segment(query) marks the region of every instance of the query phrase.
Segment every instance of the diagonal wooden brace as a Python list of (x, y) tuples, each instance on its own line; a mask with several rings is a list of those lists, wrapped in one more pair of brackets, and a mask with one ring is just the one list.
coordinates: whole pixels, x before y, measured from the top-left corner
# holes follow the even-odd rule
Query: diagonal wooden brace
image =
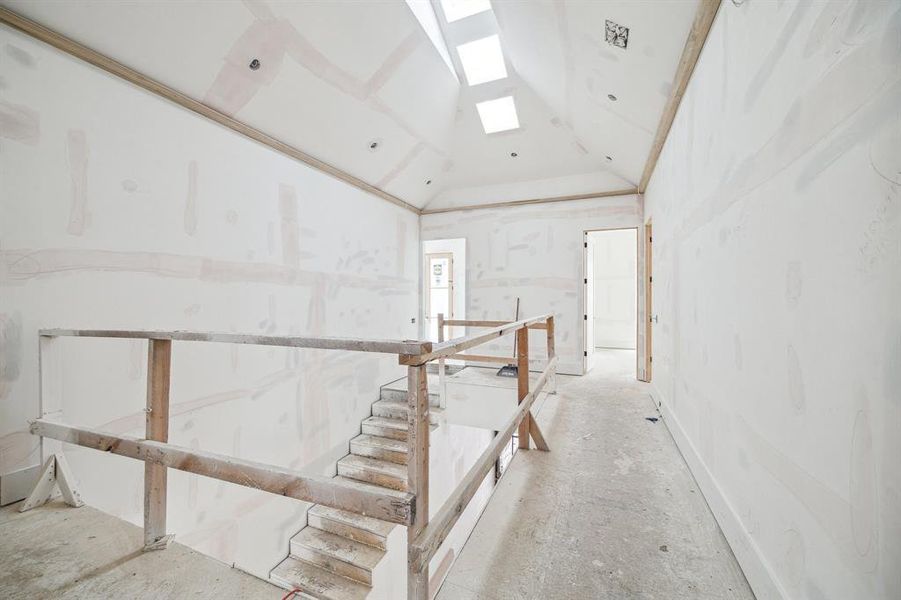
[(63, 454), (54, 454), (48, 458), (44, 465), (41, 475), (33, 490), (20, 507), (18, 512), (24, 512), (43, 505), (53, 497), (57, 487), (65, 502), (73, 507), (79, 507), (84, 504), (75, 486), (75, 480)]
[(538, 450), (549, 452), (549, 447), (533, 415), (529, 420), (529, 433)]

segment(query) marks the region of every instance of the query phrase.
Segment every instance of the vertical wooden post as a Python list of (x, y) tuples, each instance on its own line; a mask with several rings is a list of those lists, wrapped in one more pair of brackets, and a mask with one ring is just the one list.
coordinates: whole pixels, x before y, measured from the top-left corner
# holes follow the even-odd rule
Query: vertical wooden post
[[(555, 321), (553, 315), (547, 318), (546, 324), (547, 326), (546, 332), (547, 358), (549, 362), (556, 356), (555, 345)], [(549, 393), (556, 393), (556, 366), (549, 376), (549, 386), (548, 384)]]
[(408, 481), (408, 491), (415, 495), (413, 520), (408, 529), (408, 555), (407, 594), (408, 600), (428, 600), (429, 567), (427, 563), (421, 570), (416, 569), (412, 552), (413, 543), (428, 522), (429, 502), (429, 403), (426, 365), (408, 367)]
[[(39, 407), (38, 418), (54, 421), (60, 421), (62, 408), (61, 391), (62, 387), (61, 382), (62, 375), (60, 351), (60, 341), (56, 338), (51, 336), (39, 335)], [(40, 437), (40, 460), (42, 464), (55, 455), (62, 453), (62, 443), (58, 441)]]
[[(440, 405), (442, 408), (446, 408), (446, 367), (445, 358), (441, 357), (438, 361), (439, 385)], [(440, 343), (445, 341), (444, 322), (445, 321), (443, 313), (439, 313), (437, 317), (438, 333), (438, 342)]]
[[(516, 331), (517, 339), (517, 361), (518, 383), (518, 403), (521, 403), (529, 392), (529, 368), (528, 327), (522, 327)], [(520, 423), (518, 429), (518, 447), (521, 449), (529, 449), (530, 422), (531, 418), (530, 413), (527, 413)]]
[[(169, 416), (169, 402), (171, 359), (171, 340), (162, 340), (150, 339), (148, 348), (147, 396), (146, 401), (146, 439), (163, 442), (168, 442)], [(167, 467), (145, 461), (144, 506), (144, 550), (151, 550), (165, 548), (168, 541), (166, 531)]]

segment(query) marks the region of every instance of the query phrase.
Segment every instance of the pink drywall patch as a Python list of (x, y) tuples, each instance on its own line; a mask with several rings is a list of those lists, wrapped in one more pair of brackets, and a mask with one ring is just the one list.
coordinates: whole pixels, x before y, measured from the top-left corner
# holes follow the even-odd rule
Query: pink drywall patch
[(81, 237), (86, 226), (87, 217), (87, 173), (89, 152), (85, 132), (81, 130), (69, 130), (67, 137), (67, 156), (69, 164), (71, 181), (71, 205), (67, 233)]
[(31, 145), (36, 145), (40, 137), (40, 120), (37, 112), (29, 108), (0, 101), (0, 137)]
[(197, 210), (196, 206), (197, 198), (197, 188), (198, 166), (196, 161), (190, 161), (188, 167), (188, 187), (185, 206), (184, 219), (184, 227), (185, 233), (191, 236), (195, 235), (197, 228)]
[(300, 241), (297, 198), (294, 187), (286, 184), (279, 184), (279, 212), (281, 220), (282, 255), (283, 263), (288, 266), (297, 267), (300, 263)]
[(13, 382), (19, 378), (22, 352), (21, 316), (17, 313), (13, 314), (0, 314), (0, 400), (6, 398)]

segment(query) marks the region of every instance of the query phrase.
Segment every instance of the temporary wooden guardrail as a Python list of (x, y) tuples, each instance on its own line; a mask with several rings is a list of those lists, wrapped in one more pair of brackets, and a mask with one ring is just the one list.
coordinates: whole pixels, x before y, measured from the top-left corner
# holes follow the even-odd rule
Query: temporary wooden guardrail
[[(408, 527), (408, 599), (428, 600), (428, 564), (453, 527), (516, 430), (520, 449), (528, 449), (530, 436), (538, 449), (549, 450), (546, 441), (531, 413), (532, 404), (556, 373), (553, 314), (513, 322), (450, 320), (440, 319), (440, 342), (288, 336), (263, 336), (220, 333), (148, 331), (47, 329), (39, 331), (41, 416), (31, 424), (31, 433), (45, 438), (145, 461), (145, 549), (165, 548), (167, 538), (166, 522), (167, 469), (172, 468), (400, 524)], [(408, 366), (408, 492), (402, 495), (357, 489), (330, 478), (308, 476), (289, 469), (176, 446), (168, 443), (169, 392), (171, 363), (171, 342), (216, 342), (398, 354), (400, 364)], [(427, 364), (437, 359), (441, 364), (442, 384), (445, 358), (510, 363), (514, 358), (460, 354), (464, 351), (509, 334), (517, 335), (518, 409), (430, 522), (429, 517), (429, 402)], [(59, 337), (82, 337), (148, 339), (148, 369), (146, 437), (142, 439), (59, 423), (58, 353), (53, 342)], [(531, 391), (529, 383), (529, 329), (546, 329), (547, 364)], [(444, 326), (489, 328), (488, 330), (444, 341)], [(62, 470), (66, 463), (53, 457), (48, 466)], [(28, 498), (25, 509), (39, 505), (44, 500)]]
[[(549, 450), (543, 435), (530, 412), (532, 405), (547, 383), (556, 373), (554, 315), (544, 315), (514, 322), (446, 320), (439, 314), (438, 321), (439, 342), (428, 351), (400, 356), (400, 363), (408, 365), (408, 395), (411, 445), (408, 457), (408, 489), (417, 496), (413, 524), (408, 527), (408, 600), (428, 600), (429, 562), (458, 520), (514, 433), (518, 431), (519, 449), (528, 449), (530, 435), (539, 450)], [(517, 383), (519, 408), (451, 494), (430, 523), (428, 515), (428, 444), (429, 426), (427, 389), (414, 387), (426, 380), (426, 363), (438, 359), (442, 389), (444, 384), (444, 359), (453, 358), (483, 362), (485, 358), (502, 359), (505, 364), (513, 359), (460, 354), (466, 350), (513, 333), (517, 336)], [(529, 387), (529, 329), (546, 329), (547, 365), (531, 391)], [(444, 326), (488, 327), (488, 330), (444, 341)]]
[[(308, 476), (293, 470), (180, 447), (168, 443), (169, 393), (172, 341), (211, 342), (400, 354), (428, 352), (432, 347), (432, 342), (291, 336), (267, 336), (204, 332), (44, 329), (39, 332), (41, 417), (32, 423), (31, 432), (44, 438), (78, 445), (145, 461), (145, 496), (144, 519), (145, 549), (155, 549), (166, 537), (167, 469), (173, 468), (300, 500), (346, 510), (405, 525), (413, 523), (414, 495), (409, 493), (400, 497), (372, 491), (363, 491), (329, 478)], [(57, 365), (59, 358), (54, 342), (59, 337), (86, 337), (148, 340), (148, 364), (145, 439), (132, 438), (56, 422), (60, 409)], [(26, 503), (30, 509), (40, 501)]]

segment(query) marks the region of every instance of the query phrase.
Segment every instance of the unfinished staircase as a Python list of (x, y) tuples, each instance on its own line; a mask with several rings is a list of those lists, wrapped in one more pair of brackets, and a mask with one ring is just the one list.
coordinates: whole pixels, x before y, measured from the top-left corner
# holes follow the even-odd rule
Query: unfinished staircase
[[(315, 504), (307, 513), (307, 525), (290, 540), (290, 555), (270, 572), (271, 582), (286, 588), (302, 590), (300, 597), (328, 600), (356, 600), (366, 598), (372, 589), (374, 569), (387, 552), (388, 537), (395, 524), (349, 512)], [(379, 400), (372, 405), (372, 415), (361, 423), (361, 434), (350, 440), (350, 454), (338, 461), (336, 477), (348, 484), (364, 488), (375, 486), (400, 494), (407, 490), (407, 393), (400, 386), (382, 387)], [(432, 429), (436, 428), (441, 416), (438, 394), (429, 394)]]

